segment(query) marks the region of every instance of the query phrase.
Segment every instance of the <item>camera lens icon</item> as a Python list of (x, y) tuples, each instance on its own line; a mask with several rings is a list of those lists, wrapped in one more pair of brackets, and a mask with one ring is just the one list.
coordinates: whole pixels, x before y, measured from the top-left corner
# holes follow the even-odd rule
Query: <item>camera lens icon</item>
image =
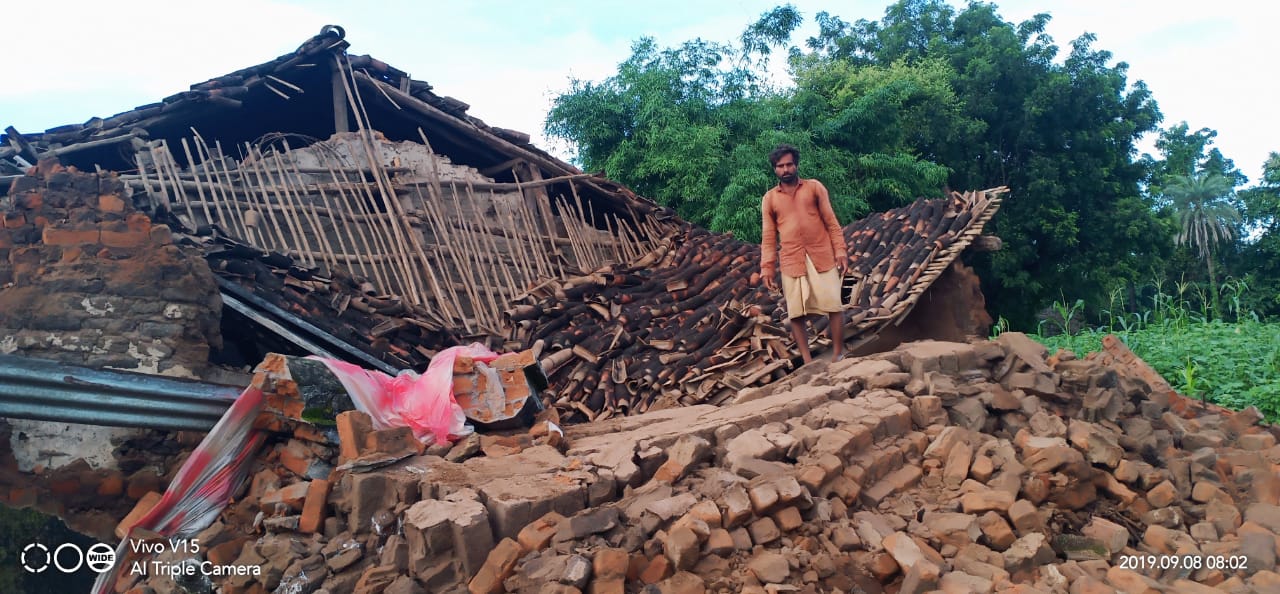
[(51, 552), (48, 547), (40, 543), (30, 543), (23, 548), (20, 556), (21, 566), (29, 573), (42, 573), (52, 566), (64, 574), (74, 573), (85, 566), (98, 573), (103, 573), (113, 567), (116, 559), (116, 552), (110, 545), (103, 543), (96, 543), (86, 551), (73, 543), (65, 543), (58, 546)]
[(24, 570), (30, 573), (41, 573), (48, 569), (51, 564), (52, 559), (49, 549), (41, 543), (30, 543), (23, 548), (20, 556), (20, 560)]

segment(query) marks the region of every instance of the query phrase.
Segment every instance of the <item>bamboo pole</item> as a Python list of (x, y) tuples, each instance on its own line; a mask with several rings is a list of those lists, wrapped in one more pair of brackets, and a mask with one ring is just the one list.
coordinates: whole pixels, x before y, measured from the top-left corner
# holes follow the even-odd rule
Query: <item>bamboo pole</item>
[[(251, 171), (258, 179), (257, 184), (251, 184), (262, 204), (271, 204), (271, 199), (265, 188), (266, 183), (262, 175), (258, 170), (254, 157), (251, 151), (239, 164), (238, 169), (247, 185), (251, 185), (246, 174)], [(269, 221), (278, 241), (278, 250), (282, 253), (287, 253), (290, 247), (289, 243), (285, 236), (284, 231), (273, 212), (267, 209), (263, 209), (260, 214), (265, 219)], [(247, 165), (245, 161), (251, 161)]]
[[(401, 230), (399, 224), (400, 208), (394, 193), (384, 183), (386, 175), (373, 151), (373, 143), (367, 120), (367, 111), (357, 88), (353, 90), (354, 76), (348, 64), (343, 69), (343, 84), (349, 100), (354, 108), (359, 136), (370, 168), (373, 172), (381, 199), (387, 211), (386, 223), (392, 230), (390, 241), (392, 249), (400, 258), (401, 270), (406, 278), (402, 279), (401, 293), (407, 292), (412, 303), (421, 303), (421, 296), (417, 288), (416, 275), (412, 274), (412, 268), (401, 240), (405, 235)], [(364, 182), (360, 185), (369, 195), (372, 200), (373, 191), (368, 188), (368, 183)], [(335, 60), (341, 60), (338, 55), (334, 54)], [(352, 81), (348, 82), (348, 75), (352, 77)]]
[[(476, 276), (487, 278), (483, 273), (479, 265), (480, 255), (478, 247), (467, 219), (463, 214), (462, 207), (456, 184), (452, 182), (450, 184), (451, 194), (459, 221), (463, 223), (465, 234), (462, 239), (462, 243), (469, 254), (469, 269), (474, 270), (474, 277), (468, 276), (468, 281), (473, 283)], [(486, 324), (493, 324), (495, 319), (500, 318), (501, 310), (490, 291), (482, 291), (489, 309), (485, 311)]]
[[(160, 139), (158, 147), (151, 148), (152, 159), (156, 165), (158, 174), (162, 187), (170, 183), (167, 178), (171, 178), (176, 164), (172, 164), (173, 159), (166, 141)], [(185, 194), (177, 184), (173, 184), (171, 191), (174, 198), (173, 202), (181, 202), (184, 206), (189, 218), (194, 226), (196, 220), (193, 209), (186, 199)]]
[[(443, 275), (447, 271), (442, 261), (442, 254), (443, 248), (439, 245), (435, 245), (430, 254), (432, 261), (424, 264), (431, 284), (438, 293), (437, 298), (441, 308), (445, 310), (447, 315), (459, 321), (465, 321), (465, 314), (460, 304), (457, 300), (456, 292), (451, 286), (447, 292), (441, 289), (443, 285), (436, 276), (435, 271), (438, 267)], [(439, 240), (439, 235), (434, 229), (434, 222), (427, 212), (427, 198), (423, 197), (421, 189), (415, 186), (414, 190), (422, 203), (423, 219), (426, 225), (432, 228), (432, 232)]]
[[(422, 141), (428, 152), (428, 162), (430, 169), (430, 184), (427, 197), (423, 197), (418, 188), (418, 184), (414, 184), (414, 188), (424, 207), (424, 212), (428, 201), (432, 199), (443, 202), (443, 191), (435, 152), (423, 129), (419, 126), (417, 130)], [(466, 322), (467, 318), (461, 305), (458, 301), (456, 291), (451, 290), (449, 295), (457, 309), (458, 319), (463, 321), (469, 333), (471, 330)], [(439, 254), (437, 259), (441, 264), (441, 271), (448, 270), (443, 265), (443, 254)], [(461, 266), (454, 255), (454, 268), (461, 273)], [(433, 226), (433, 232), (439, 240), (442, 232)], [(436, 217), (442, 227), (444, 226), (443, 221)], [(428, 223), (432, 220), (428, 218)], [(452, 245), (447, 246), (452, 249)]]
[(582, 273), (594, 269), (586, 245), (579, 228), (580, 214), (573, 210), (573, 205), (562, 195), (557, 202), (561, 208), (561, 219), (571, 240), (575, 258), (575, 264)]
[[(596, 265), (592, 268), (597, 268), (603, 264), (606, 258), (600, 253), (604, 248), (603, 241), (600, 237), (599, 230), (595, 225), (595, 217), (593, 204), (589, 199), (586, 203), (586, 218), (584, 218), (584, 229), (588, 229), (594, 255), (596, 260)], [(574, 183), (570, 182), (570, 186), (576, 201), (580, 200)], [(581, 204), (579, 208), (581, 211)]]
[[(591, 246), (591, 238), (587, 236), (585, 229), (587, 225), (585, 221), (586, 213), (576, 190), (576, 184), (570, 181), (571, 194), (574, 200), (573, 206), (575, 206), (573, 223), (578, 239), (579, 244), (583, 252), (584, 259), (579, 262), (580, 266), (585, 265), (584, 270), (593, 270), (598, 267), (594, 252)], [(569, 203), (566, 197), (566, 203)]]
[[(506, 279), (506, 290), (502, 292), (499, 307), (495, 313), (500, 320), (502, 307), (509, 303), (516, 292), (514, 288), (514, 282), (510, 273), (510, 267), (501, 262), (499, 256), (493, 233), (486, 227), (480, 229), (478, 236), (486, 249), (487, 258), (499, 272), (495, 275), (500, 284), (503, 277)], [(473, 211), (477, 203), (476, 196), (468, 182), (467, 194), (473, 205)], [(495, 214), (497, 208), (493, 193), (489, 192), (489, 200), (495, 209)]]
[[(209, 148), (198, 131), (192, 128), (197, 155), (202, 161), (201, 165), (210, 186), (211, 200), (214, 200), (214, 208), (218, 215), (220, 220), (226, 227), (226, 231), (242, 238), (248, 241), (248, 231), (243, 221), (241, 212), (233, 208), (229, 200), (226, 200), (225, 195), (231, 191), (223, 187), (216, 177), (217, 173), (216, 165), (212, 160)], [(222, 201), (226, 201), (227, 213), (223, 214)], [(240, 231), (236, 232), (235, 225), (240, 224)]]
[[(357, 122), (360, 123), (360, 138), (376, 182), (388, 212), (388, 218), (397, 238), (407, 238), (410, 246), (397, 245), (402, 254), (411, 291), (410, 300), (420, 305), (424, 302), (425, 292), (421, 287), (420, 271), (413, 266), (410, 248), (417, 253), (423, 253), (422, 244), (410, 225), (405, 221), (406, 228), (401, 228), (401, 221), (406, 215), (388, 174), (374, 154), (374, 140), (369, 128), (369, 115), (366, 111), (364, 97), (361, 97), (360, 88), (355, 82), (355, 73), (352, 73), (351, 91), (355, 93), (358, 110)], [(375, 85), (380, 92), (386, 93), (381, 86)], [(343, 84), (348, 81), (343, 76)], [(398, 110), (399, 105), (392, 101)]]
[(509, 252), (518, 258), (521, 264), (520, 270), (523, 280), (519, 288), (522, 292), (537, 279), (535, 274), (527, 251), (522, 244), (518, 246), (515, 238), (519, 235), (515, 228), (516, 224), (512, 213), (509, 211), (504, 213), (504, 225), (502, 226), (503, 236)]
[[(286, 201), (284, 194), (278, 188), (280, 184), (272, 184), (271, 194), (274, 194), (275, 202), (283, 207), (280, 211), (279, 218), (284, 219), (284, 227), (287, 227), (292, 240), (289, 244), (289, 250), (303, 249), (310, 252), (313, 248), (298, 225), (291, 207)], [(255, 147), (246, 143), (245, 150), (249, 156), (248, 160), (263, 186), (262, 191), (265, 199), (269, 204), (272, 198), (267, 192), (267, 182), (271, 181), (270, 172), (264, 163), (265, 155)], [(315, 261), (299, 254), (299, 258), (304, 265), (313, 266)], [(270, 211), (268, 214), (274, 221), (277, 217), (274, 211)]]
[[(197, 192), (200, 199), (201, 208), (205, 216), (206, 224), (213, 224), (213, 218), (206, 203), (204, 193), (202, 188), (197, 185)], [(188, 164), (189, 169), (194, 173), (196, 167), (196, 163), (189, 145), (185, 136), (181, 141)]]
[(546, 255), (546, 247), (541, 240), (543, 236), (538, 233), (530, 221), (530, 213), (524, 201), (520, 201), (515, 212), (519, 214), (518, 223), (525, 237), (529, 239), (531, 248), (531, 254), (538, 272), (538, 277), (549, 278), (554, 276), (553, 269)]
[[(336, 267), (337, 262), (333, 248), (319, 220), (319, 215), (313, 210), (315, 205), (306, 203), (303, 196), (294, 192), (294, 185), (290, 178), (290, 173), (286, 168), (285, 162), (280, 153), (276, 152), (272, 154), (277, 168), (292, 203), (296, 197), (297, 207), (303, 219), (305, 219), (316, 237), (317, 242), (321, 248), (325, 262), (331, 267)], [(291, 148), (286, 140), (284, 144), (285, 151), (290, 151)]]
[[(475, 318), (477, 325), (481, 323), (479, 309), (480, 300), (471, 284), (467, 282), (467, 272), (464, 268), (463, 260), (458, 254), (460, 247), (456, 245), (452, 237), (452, 233), (448, 231), (438, 207), (434, 202), (427, 202), (426, 207), (429, 215), (436, 223), (437, 233), (450, 256), (456, 273), (461, 276), (463, 285), (471, 306), (471, 316)], [(469, 334), (473, 331), (467, 317), (463, 316), (463, 323)]]
[[(346, 209), (350, 212), (358, 212), (369, 215), (364, 202), (347, 178), (345, 172), (336, 172), (330, 166), (330, 173), (336, 181), (340, 174), (342, 182), (338, 184), (339, 196), (342, 200)], [(383, 236), (372, 228), (368, 230), (368, 235), (364, 226), (357, 223), (354, 226), (359, 237), (364, 244), (364, 253), (369, 254), (388, 254), (381, 242)], [(380, 265), (379, 261), (370, 260), (369, 264), (374, 278), (384, 290), (390, 286), (387, 277), (390, 265), (384, 264)], [(327, 167), (330, 163), (328, 155), (320, 159)], [(347, 187), (351, 187), (351, 196), (347, 192)], [(375, 224), (378, 219), (370, 218)], [(356, 206), (352, 207), (353, 199)]]
[(146, 170), (142, 158), (142, 153), (139, 151), (134, 154), (134, 161), (137, 166), (141, 176), (144, 190), (148, 198), (149, 202), (155, 191), (153, 191), (150, 185), (149, 179), (145, 172)]
[[(272, 239), (263, 226), (263, 213), (258, 211), (258, 202), (256, 192), (256, 187), (249, 183), (245, 173), (237, 161), (235, 171), (239, 178), (239, 187), (243, 188), (250, 207), (242, 215), (247, 233), (257, 237), (249, 240), (265, 252), (271, 250)], [(217, 152), (220, 171), (226, 178), (225, 184), (229, 187), (236, 187), (236, 180), (227, 164), (228, 159), (235, 162), (234, 158), (227, 157), (219, 141), (215, 139), (214, 147)]]
[(420, 268), (423, 281), (431, 296), (440, 308), (445, 311), (446, 315), (451, 315), (448, 303), (445, 299), (445, 293), (435, 275), (434, 266), (429, 260), (427, 250), (418, 237), (420, 232), (411, 225), (407, 224), (407, 233), (415, 251), (411, 255)]
[(628, 261), (633, 261), (641, 257), (645, 252), (643, 244), (629, 222), (619, 218), (618, 221), (626, 235), (631, 252)]
[[(368, 267), (360, 257), (359, 251), (355, 244), (355, 238), (345, 225), (341, 225), (338, 218), (329, 216), (330, 227), (337, 242), (342, 256), (351, 256), (351, 262), (356, 263), (362, 276), (369, 277)], [(326, 211), (337, 209), (330, 207), (330, 200), (322, 188), (319, 194)], [(347, 238), (351, 240), (351, 248), (347, 247)]]

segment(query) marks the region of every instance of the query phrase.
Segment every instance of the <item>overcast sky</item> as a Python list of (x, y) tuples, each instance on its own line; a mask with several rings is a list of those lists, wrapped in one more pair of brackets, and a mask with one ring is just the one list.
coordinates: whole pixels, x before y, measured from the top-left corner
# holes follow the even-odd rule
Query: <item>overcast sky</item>
[[(160, 99), (202, 81), (288, 53), (327, 24), (343, 25), (353, 54), (369, 54), (434, 85), (436, 92), (471, 104), (470, 113), (493, 125), (530, 132), (542, 146), (565, 157), (564, 147), (551, 146), (540, 133), (552, 96), (567, 88), (570, 77), (597, 80), (612, 74), (636, 38), (648, 34), (666, 46), (696, 37), (720, 41), (734, 40), (744, 27), (779, 2), (763, 0), (557, 1), (302, 1), (224, 0), (204, 3), (142, 0), (75, 1), (11, 4), (5, 7), (5, 57), (0, 63), (0, 123), (28, 133), (113, 114)], [(1269, 151), (1280, 151), (1280, 117), (1274, 116), (1280, 82), (1273, 63), (1280, 54), (1280, 3), (1239, 0), (1188, 3), (1151, 0), (1005, 0), (996, 3), (1005, 20), (1019, 22), (1041, 11), (1053, 15), (1047, 30), (1061, 48), (1086, 31), (1097, 34), (1097, 46), (1130, 65), (1130, 81), (1143, 79), (1153, 92), (1168, 126), (1186, 120), (1193, 130), (1206, 126), (1220, 132), (1215, 145), (1255, 182)], [(808, 21), (796, 42), (815, 31), (812, 16), (823, 9), (849, 21), (881, 18), (888, 1), (793, 1)], [(1140, 149), (1154, 151), (1149, 139)]]

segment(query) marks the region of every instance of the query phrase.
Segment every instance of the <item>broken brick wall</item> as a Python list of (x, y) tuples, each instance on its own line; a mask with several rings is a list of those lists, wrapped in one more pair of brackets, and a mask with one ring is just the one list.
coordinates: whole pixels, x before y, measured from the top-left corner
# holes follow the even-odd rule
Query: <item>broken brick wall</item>
[(919, 340), (933, 340), (959, 342), (987, 337), (993, 321), (985, 308), (985, 299), (981, 289), (980, 280), (972, 268), (956, 260), (923, 294), (915, 307), (900, 324), (887, 326), (871, 341), (854, 349), (852, 354), (860, 356), (889, 351), (901, 344)]
[(15, 179), (6, 198), (0, 199), (4, 228), (0, 230), (0, 351), (95, 368), (107, 367), (182, 376), (195, 376), (207, 366), (209, 349), (220, 345), (219, 321), (221, 302), (212, 274), (201, 257), (181, 252), (165, 225), (154, 225), (147, 215), (136, 211), (122, 184), (114, 174), (91, 174), (49, 166), (36, 169), (35, 175)]
[[(116, 175), (85, 173), (47, 163), (12, 183), (6, 196), (0, 196), (0, 354), (11, 354), (94, 368), (110, 367), (156, 374), (191, 377), (207, 371), (209, 351), (221, 343), (219, 328), (221, 300), (211, 272), (201, 256), (182, 252), (173, 242), (168, 229), (135, 209), (131, 197)], [(141, 495), (164, 486), (181, 461), (180, 452), (198, 441), (200, 435), (22, 419), (3, 419), (0, 423), (0, 503), (16, 508), (31, 507), (63, 518), (72, 529), (102, 539), (108, 538), (118, 519)]]

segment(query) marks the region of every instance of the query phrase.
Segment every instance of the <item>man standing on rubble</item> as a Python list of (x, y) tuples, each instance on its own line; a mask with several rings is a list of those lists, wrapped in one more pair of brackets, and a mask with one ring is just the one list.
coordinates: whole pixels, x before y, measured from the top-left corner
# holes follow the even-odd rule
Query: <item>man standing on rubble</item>
[(840, 225), (831, 206), (827, 189), (816, 179), (803, 179), (798, 176), (799, 150), (792, 146), (782, 143), (768, 155), (779, 183), (762, 197), (762, 257), (761, 272), (766, 288), (775, 292), (778, 286), (775, 276), (780, 261), (782, 286), (793, 336), (805, 363), (812, 361), (808, 343), (805, 321), (806, 316), (826, 314), (829, 319), (829, 333), (833, 346), (832, 361), (843, 360), (843, 309), (840, 299), (841, 282), (847, 266), (846, 247)]

